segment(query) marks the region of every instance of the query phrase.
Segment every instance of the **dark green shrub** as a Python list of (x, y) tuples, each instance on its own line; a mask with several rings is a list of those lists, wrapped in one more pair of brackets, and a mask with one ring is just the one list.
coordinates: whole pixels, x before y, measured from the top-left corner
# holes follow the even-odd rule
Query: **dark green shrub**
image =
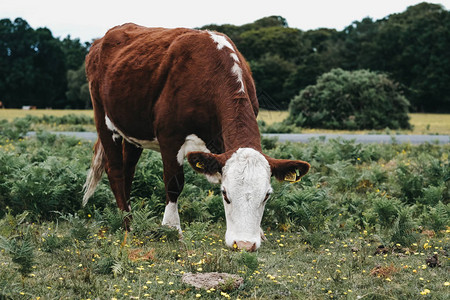
[(52, 115), (48, 115), (46, 114), (40, 117), (36, 116), (27, 115), (26, 117), (16, 119), (15, 122), (20, 120), (24, 120), (30, 123), (37, 124), (41, 124), (60, 125), (64, 124), (75, 125), (94, 125), (94, 118), (84, 114), (75, 114), (71, 113), (71, 114), (64, 115), (59, 117)]
[(292, 100), (289, 108), (290, 114), (286, 121), (288, 125), (292, 124), (302, 127), (357, 130), (355, 129), (383, 129), (387, 127), (392, 129), (405, 128), (410, 128), (408, 113), (409, 102), (401, 93), (398, 86), (385, 75), (372, 72), (366, 70), (346, 71), (339, 69), (335, 69), (319, 77), (316, 84), (307, 87), (297, 96)]
[(291, 223), (296, 227), (302, 227), (308, 230), (316, 230), (324, 228), (325, 224), (328, 219), (328, 215), (332, 204), (328, 200), (325, 190), (308, 187), (303, 189), (291, 189), (287, 188), (281, 191), (275, 190), (273, 198), (267, 202), (266, 209), (263, 220), (263, 224), (270, 225)]
[(103, 226), (107, 228), (110, 232), (115, 232), (120, 229), (122, 229), (124, 218), (128, 216), (130, 214), (121, 210), (116, 207), (112, 208), (113, 207), (106, 207), (100, 214), (97, 209), (96, 211), (97, 215), (96, 218), (100, 221)]
[(263, 149), (266, 150), (274, 149), (276, 146), (278, 141), (278, 137), (264, 137), (264, 135), (261, 139), (261, 144)]
[(399, 197), (402, 201), (412, 204), (415, 203), (416, 198), (422, 197), (424, 184), (425, 181), (423, 172), (419, 172), (418, 169), (414, 168), (409, 165), (405, 164), (400, 164), (396, 170), (396, 176), (397, 184), (400, 186)]
[(434, 206), (441, 201), (444, 200), (444, 194), (445, 188), (444, 184), (439, 186), (429, 186), (424, 188), (423, 191), (422, 196), (418, 198), (418, 202), (422, 204), (427, 205)]
[[(41, 218), (46, 219), (57, 218), (53, 211), (58, 211), (62, 213), (73, 213), (81, 208), (82, 187), (86, 178), (86, 174), (90, 164), (92, 149), (92, 144), (70, 137), (56, 136), (45, 132), (37, 134), (35, 138), (14, 141), (1, 145), (0, 157), (0, 192), (0, 217), (6, 212), (6, 207), (10, 208), (13, 215), (20, 213), (27, 209), (30, 213), (30, 217), (36, 220)], [(108, 185), (101, 184), (95, 194), (89, 202), (90, 206), (94, 204), (98, 208), (103, 208), (114, 199)]]
[(109, 256), (103, 256), (99, 259), (97, 260), (94, 266), (94, 270), (96, 273), (103, 274), (110, 274), (114, 271), (112, 269), (115, 263), (115, 261), (113, 257)]
[(30, 131), (31, 123), (28, 119), (24, 118), (16, 118), (13, 122), (9, 122), (6, 120), (0, 120), (0, 137), (1, 139), (5, 139), (16, 140), (25, 136), (28, 131)]
[(422, 224), (426, 224), (427, 227), (437, 232), (447, 229), (445, 228), (450, 225), (450, 204), (445, 205), (440, 201), (436, 206), (428, 208), (430, 209), (424, 213), (423, 220)]
[(72, 242), (71, 241), (68, 237), (59, 237), (58, 235), (54, 234), (50, 234), (43, 238), (43, 239), (40, 247), (42, 251), (49, 253), (52, 253), (59, 249), (68, 245)]
[(34, 218), (38, 218), (42, 217), (47, 218), (57, 210), (65, 213), (72, 212), (82, 207), (79, 199), (82, 188), (82, 178), (85, 176), (79, 167), (77, 161), (70, 160), (60, 157), (49, 156), (45, 161), (25, 166), (21, 171), (11, 174), (10, 189), (9, 195), (10, 199), (10, 207), (16, 212), (27, 210), (31, 212)]
[(137, 205), (133, 205), (132, 210), (132, 215), (131, 226), (134, 234), (144, 236), (152, 228), (160, 224), (156, 221), (156, 217), (150, 206), (146, 205), (141, 207), (137, 207)]
[(18, 270), (21, 274), (23, 278), (24, 277), (31, 273), (33, 264), (35, 263), (35, 256), (34, 251), (35, 247), (32, 241), (31, 234), (28, 232), (23, 235), (14, 237), (7, 239), (0, 235), (0, 249), (3, 249), (11, 258), (14, 263), (18, 265)]
[(93, 226), (92, 224), (88, 224), (88, 220), (80, 218), (77, 214), (71, 214), (63, 215), (61, 214), (60, 218), (66, 221), (70, 224), (70, 234), (72, 238), (78, 241), (86, 241), (92, 233), (91, 231)]
[(417, 224), (415, 220), (413, 219), (413, 215), (414, 207), (410, 207), (404, 206), (398, 210), (398, 215), (396, 219), (393, 224), (391, 238), (391, 243), (396, 244), (394, 243), (399, 243), (402, 245), (410, 245), (418, 240), (418, 235), (415, 231)]
[(388, 228), (392, 227), (394, 222), (398, 216), (400, 207), (402, 207), (401, 203), (398, 199), (392, 198), (390, 199), (386, 197), (378, 197), (372, 200), (373, 208), (374, 211), (378, 217), (378, 221), (381, 227)]

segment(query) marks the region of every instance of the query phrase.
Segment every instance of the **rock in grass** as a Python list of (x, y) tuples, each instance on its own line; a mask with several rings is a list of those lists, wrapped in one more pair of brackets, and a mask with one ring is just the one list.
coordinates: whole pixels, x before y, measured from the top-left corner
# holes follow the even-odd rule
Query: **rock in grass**
[(193, 286), (199, 288), (208, 290), (212, 288), (220, 290), (230, 290), (239, 288), (243, 283), (243, 278), (237, 275), (233, 274), (213, 272), (201, 273), (196, 273), (194, 274), (189, 272), (182, 276), (182, 282)]

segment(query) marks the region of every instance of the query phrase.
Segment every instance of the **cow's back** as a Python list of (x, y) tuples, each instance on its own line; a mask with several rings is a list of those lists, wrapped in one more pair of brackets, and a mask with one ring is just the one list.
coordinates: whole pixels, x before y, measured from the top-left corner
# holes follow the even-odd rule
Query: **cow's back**
[[(89, 82), (95, 83), (102, 87), (100, 91), (102, 98), (108, 98), (113, 95), (122, 94), (120, 91), (126, 92), (131, 90), (130, 85), (138, 87), (142, 90), (146, 88), (140, 82), (151, 83), (154, 90), (156, 80), (164, 70), (163, 66), (165, 57), (167, 50), (176, 38), (183, 34), (192, 30), (182, 28), (178, 29), (148, 28), (129, 23), (122, 25), (114, 27), (107, 32), (103, 38), (99, 39), (94, 42), (86, 59), (86, 73)], [(135, 88), (131, 94), (136, 92)]]
[[(148, 28), (129, 23), (124, 25), (115, 27), (108, 31), (105, 36), (94, 43), (86, 60), (86, 70), (95, 109), (101, 107), (117, 127), (126, 133), (142, 139), (154, 138), (154, 131), (171, 130), (166, 134), (180, 134), (191, 133), (211, 127), (211, 123), (217, 123), (218, 114), (237, 109), (223, 107), (228, 100), (232, 106), (237, 104), (231, 99), (244, 97), (250, 100), (251, 112), (257, 113), (258, 106), (255, 89), (250, 70), (245, 60), (232, 43), (224, 36), (225, 42), (230, 46), (221, 47), (210, 32), (181, 28), (176, 29)], [(235, 69), (237, 64), (244, 80), (240, 82)]]
[[(104, 37), (94, 42), (86, 59), (86, 72), (90, 88), (94, 109), (101, 109), (112, 120), (118, 128), (140, 137), (153, 138), (153, 108), (164, 86), (167, 75), (169, 60), (167, 53), (169, 48), (178, 37), (194, 30), (182, 28), (178, 29), (148, 28), (129, 23), (110, 29)], [(143, 128), (142, 124), (149, 124)]]

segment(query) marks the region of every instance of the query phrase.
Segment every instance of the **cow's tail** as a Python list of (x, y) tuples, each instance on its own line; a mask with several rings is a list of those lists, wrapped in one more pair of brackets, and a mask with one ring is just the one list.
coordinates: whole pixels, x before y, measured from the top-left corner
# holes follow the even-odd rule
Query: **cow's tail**
[(99, 139), (97, 141), (94, 148), (94, 155), (91, 163), (91, 167), (88, 172), (86, 181), (83, 187), (84, 194), (82, 203), (83, 207), (87, 204), (88, 200), (94, 193), (97, 185), (100, 180), (105, 169), (105, 154), (104, 149)]

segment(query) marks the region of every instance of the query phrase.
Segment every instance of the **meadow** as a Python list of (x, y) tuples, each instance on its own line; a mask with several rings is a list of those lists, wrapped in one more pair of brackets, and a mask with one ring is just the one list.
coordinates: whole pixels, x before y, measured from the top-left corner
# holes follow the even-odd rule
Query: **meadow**
[[(84, 123), (80, 124), (58, 124), (52, 123), (51, 117), (61, 118), (65, 116), (72, 115), (79, 116), (83, 118), (93, 118), (93, 110), (33, 110), (11, 109), (0, 109), (0, 120), (12, 121), (16, 118), (21, 118), (28, 116), (41, 118), (41, 123), (33, 125), (33, 129), (38, 130), (75, 131), (83, 130), (84, 131), (95, 131), (95, 126), (93, 126), (93, 122), (88, 124)], [(313, 129), (304, 128), (296, 129), (296, 132), (309, 133), (344, 133), (367, 134), (394, 133), (405, 134), (439, 134), (450, 135), (450, 114), (436, 114), (410, 113), (410, 122), (413, 126), (413, 130), (398, 130), (392, 132), (388, 129), (381, 131), (373, 131), (365, 130), (353, 131), (335, 130)], [(277, 111), (261, 110), (258, 117), (258, 121), (263, 122), (270, 126), (281, 122), (288, 117), (288, 111)]]
[[(132, 193), (133, 212), (132, 231), (127, 234), (121, 227), (125, 214), (118, 211), (105, 177), (93, 197), (85, 208), (81, 208), (82, 188), (92, 155), (92, 143), (70, 137), (56, 136), (41, 129), (34, 138), (23, 138), (32, 124), (44, 124), (48, 119), (53, 126), (92, 126), (90, 119), (61, 116), (49, 119), (38, 117), (0, 123), (0, 299), (298, 299), (446, 299), (450, 291), (449, 261), (450, 239), (450, 145), (362, 144), (336, 139), (323, 144), (319, 139), (307, 144), (279, 143), (273, 139), (263, 139), (264, 152), (274, 157), (307, 160), (313, 167), (300, 183), (289, 184), (272, 181), (274, 192), (267, 204), (262, 224), (267, 239), (255, 253), (247, 253), (227, 248), (224, 243), (225, 223), (220, 188), (208, 182), (185, 165), (186, 185), (179, 201), (179, 210), (184, 232), (181, 241), (176, 231), (160, 225), (164, 208), (164, 190), (161, 159), (158, 152), (145, 151), (138, 165)], [(198, 290), (181, 282), (181, 276), (188, 272), (207, 272), (211, 271), (238, 274), (244, 278), (244, 284), (236, 290), (226, 283), (217, 290)]]

